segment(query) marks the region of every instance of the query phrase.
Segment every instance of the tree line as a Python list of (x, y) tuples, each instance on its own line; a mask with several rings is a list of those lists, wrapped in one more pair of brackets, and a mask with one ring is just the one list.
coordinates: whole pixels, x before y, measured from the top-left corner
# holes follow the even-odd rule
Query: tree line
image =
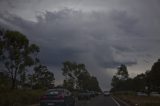
[(65, 77), (63, 85), (64, 87), (70, 90), (82, 90), (97, 91), (101, 91), (101, 89), (100, 89), (98, 81), (96, 77), (90, 75), (86, 68), (84, 64), (78, 64), (74, 62), (67, 61), (63, 63), (63, 69), (62, 67), (63, 74)]
[(113, 76), (112, 81), (111, 83), (112, 87), (111, 91), (113, 92), (118, 91), (128, 91), (143, 92), (148, 93), (146, 94), (150, 95), (150, 93), (154, 91), (155, 93), (155, 91), (160, 93), (160, 59), (157, 60), (159, 61), (157, 61), (152, 65), (151, 70), (149, 70), (144, 73), (139, 74), (133, 78), (130, 78), (128, 72), (126, 65), (122, 65), (117, 69), (117, 73)]
[[(40, 48), (35, 44), (31, 43), (25, 35), (17, 31), (6, 30), (2, 28), (0, 30), (0, 67), (0, 89), (5, 89), (7, 88), (16, 89), (19, 87), (23, 88), (40, 89), (44, 89), (49, 88), (54, 86), (55, 79), (54, 77), (54, 73), (49, 70), (47, 66), (43, 65), (40, 60), (38, 55), (40, 51)], [(96, 77), (90, 75), (86, 68), (84, 64), (78, 64), (74, 62), (67, 61), (63, 63), (62, 72), (62, 73), (65, 77), (64, 81), (62, 86), (70, 90), (76, 90), (74, 89), (83, 90), (87, 90), (100, 91), (100, 89), (98, 81)]]

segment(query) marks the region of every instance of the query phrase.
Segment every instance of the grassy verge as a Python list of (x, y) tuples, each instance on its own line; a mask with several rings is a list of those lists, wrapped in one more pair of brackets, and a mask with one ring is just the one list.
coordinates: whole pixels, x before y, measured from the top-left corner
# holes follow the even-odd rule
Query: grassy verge
[(2, 91), (1, 89), (0, 94), (0, 106), (26, 106), (30, 104), (38, 103), (39, 101), (40, 96), (43, 94), (43, 90), (17, 90), (11, 91), (7, 90), (3, 91), (5, 90)]
[[(160, 106), (160, 97), (153, 97), (143, 96), (129, 95), (116, 95), (116, 97), (120, 98), (122, 100), (127, 102), (128, 103), (132, 106)], [(136, 104), (138, 105), (135, 105)]]

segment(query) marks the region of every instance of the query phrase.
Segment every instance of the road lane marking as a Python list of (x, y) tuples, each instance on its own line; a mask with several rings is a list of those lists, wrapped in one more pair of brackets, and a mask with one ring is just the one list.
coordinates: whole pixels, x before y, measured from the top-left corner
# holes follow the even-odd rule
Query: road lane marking
[(117, 105), (118, 106), (120, 106), (120, 104), (112, 97), (111, 97), (113, 100)]
[(125, 105), (126, 106), (130, 106), (128, 103), (118, 98), (117, 97), (118, 101), (119, 101)]

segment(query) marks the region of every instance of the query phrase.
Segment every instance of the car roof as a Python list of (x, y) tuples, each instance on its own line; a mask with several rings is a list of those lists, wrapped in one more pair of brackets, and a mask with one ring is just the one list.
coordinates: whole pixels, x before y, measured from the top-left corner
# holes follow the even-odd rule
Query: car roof
[(69, 90), (62, 88), (54, 88), (56, 89), (51, 89), (47, 90), (47, 92), (52, 91), (69, 91)]

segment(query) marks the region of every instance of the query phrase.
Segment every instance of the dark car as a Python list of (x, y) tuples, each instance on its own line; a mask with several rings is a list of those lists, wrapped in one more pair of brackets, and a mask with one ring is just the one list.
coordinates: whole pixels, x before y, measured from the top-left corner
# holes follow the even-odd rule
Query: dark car
[(75, 99), (72, 95), (71, 92), (65, 89), (51, 89), (49, 90), (41, 97), (40, 102), (40, 106), (74, 106), (75, 104)]
[(90, 92), (90, 96), (93, 97), (97, 96), (96, 95), (96, 92), (94, 91), (88, 91)]
[(80, 91), (78, 95), (78, 100), (89, 100), (91, 96), (91, 93), (88, 91)]

